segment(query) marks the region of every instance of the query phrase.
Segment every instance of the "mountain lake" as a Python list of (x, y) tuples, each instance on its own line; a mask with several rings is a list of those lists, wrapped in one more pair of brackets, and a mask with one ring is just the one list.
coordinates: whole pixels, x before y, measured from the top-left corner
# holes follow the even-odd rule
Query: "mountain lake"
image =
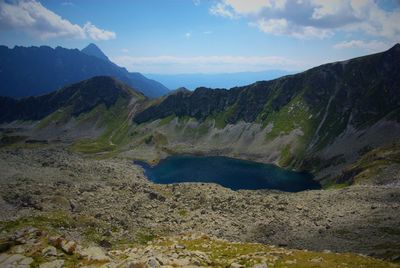
[(157, 164), (153, 166), (141, 161), (134, 161), (134, 163), (141, 166), (144, 170), (146, 176), (154, 183), (165, 184), (189, 182), (208, 183), (215, 183), (234, 190), (245, 189), (251, 190), (262, 189), (271, 189), (289, 192), (297, 192), (312, 189), (320, 189), (320, 184), (314, 180), (311, 174), (304, 172), (298, 172), (285, 169), (269, 164), (264, 164), (256, 162), (226, 157), (216, 156), (205, 156), (178, 155), (168, 157), (162, 160)]

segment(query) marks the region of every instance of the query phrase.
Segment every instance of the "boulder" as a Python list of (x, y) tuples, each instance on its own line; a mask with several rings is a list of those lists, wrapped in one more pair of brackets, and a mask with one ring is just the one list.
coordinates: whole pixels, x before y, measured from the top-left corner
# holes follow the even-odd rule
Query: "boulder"
[(42, 251), (43, 256), (47, 257), (56, 256), (57, 256), (57, 249), (53, 246), (49, 246), (45, 248)]
[(62, 250), (66, 253), (71, 255), (72, 254), (74, 253), (77, 246), (77, 243), (73, 241), (63, 240), (62, 240), (60, 245)]
[(105, 254), (101, 248), (100, 247), (92, 246), (93, 247), (84, 248), (80, 253), (80, 255), (87, 259), (91, 261), (106, 262), (110, 261), (110, 258), (107, 256)]

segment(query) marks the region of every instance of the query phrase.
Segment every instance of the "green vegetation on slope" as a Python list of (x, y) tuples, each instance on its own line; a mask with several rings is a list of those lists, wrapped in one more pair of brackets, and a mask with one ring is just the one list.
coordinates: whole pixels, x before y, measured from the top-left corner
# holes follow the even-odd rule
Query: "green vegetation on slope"
[(130, 126), (129, 123), (127, 106), (129, 102), (125, 99), (119, 98), (114, 106), (107, 109), (105, 105), (101, 105), (92, 110), (92, 111), (77, 118), (78, 121), (82, 122), (87, 121), (92, 122), (96, 122), (96, 127), (105, 129), (98, 138), (92, 139), (83, 139), (78, 141), (73, 144), (72, 149), (75, 151), (86, 153), (97, 153), (117, 150), (118, 146), (122, 145), (128, 142), (128, 134)]

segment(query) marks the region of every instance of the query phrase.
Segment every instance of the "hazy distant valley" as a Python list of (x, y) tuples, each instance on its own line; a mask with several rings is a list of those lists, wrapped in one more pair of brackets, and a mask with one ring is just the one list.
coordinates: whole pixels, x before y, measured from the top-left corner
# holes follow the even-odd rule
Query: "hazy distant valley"
[[(0, 197), (1, 215), (0, 266), (13, 256), (17, 256), (11, 267), (26, 263), (32, 267), (192, 267), (399, 267), (400, 245), (400, 44), (384, 52), (324, 65), (299, 73), (228, 89), (198, 88), (192, 91), (183, 88), (169, 92), (164, 85), (116, 66), (97, 47), (89, 46), (86, 51), (45, 48), (0, 48), (2, 60), (0, 110)], [(150, 181), (134, 160), (141, 160), (154, 165), (171, 155), (224, 156), (268, 164), (291, 170), (308, 172), (322, 189), (291, 193), (269, 189), (235, 191), (212, 183), (157, 184)], [(49, 74), (38, 84), (37, 77), (27, 62), (23, 68), (12, 63), (20, 51), (28, 51), (32, 57), (44, 52), (50, 61)], [(16, 99), (27, 95), (23, 85), (38, 85), (35, 96)], [(70, 68), (67, 62), (73, 55), (81, 67)], [(39, 266), (52, 261), (54, 266)]]
[(256, 72), (248, 72), (209, 74), (202, 73), (184, 74), (144, 74), (149, 78), (160, 82), (171, 90), (175, 90), (181, 88), (186, 88), (192, 90), (194, 90), (199, 87), (218, 88), (230, 88), (240, 86), (244, 86), (253, 83), (254, 81), (271, 80), (286, 75), (292, 74), (293, 72), (278, 70), (268, 70), (270, 71)]

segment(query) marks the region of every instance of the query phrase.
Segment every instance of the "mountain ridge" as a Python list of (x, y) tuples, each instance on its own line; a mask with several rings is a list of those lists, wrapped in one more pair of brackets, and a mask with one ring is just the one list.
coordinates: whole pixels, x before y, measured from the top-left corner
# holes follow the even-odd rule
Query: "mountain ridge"
[[(33, 47), (26, 47), (16, 46), (12, 49), (5, 46), (0, 46), (0, 95), (19, 98), (21, 97), (42, 95), (67, 85), (96, 76), (103, 75), (115, 77), (139, 91), (150, 97), (156, 97), (167, 94), (169, 90), (159, 82), (149, 79), (138, 73), (130, 73), (124, 68), (120, 67), (113, 63), (92, 55), (88, 55), (77, 49), (68, 49), (60, 47), (52, 48), (48, 46)], [(40, 64), (40, 68), (36, 67)]]
[(104, 104), (107, 108), (115, 104), (119, 97), (129, 99), (133, 97), (140, 99), (145, 99), (143, 94), (135, 91), (128, 86), (119, 81), (114, 78), (105, 76), (98, 76), (66, 86), (60, 89), (44, 95), (24, 98), (18, 100), (7, 97), (0, 97), (0, 122), (11, 122), (15, 120), (38, 120), (47, 116), (61, 108), (72, 106), (71, 115), (77, 116), (92, 109), (100, 104)]

